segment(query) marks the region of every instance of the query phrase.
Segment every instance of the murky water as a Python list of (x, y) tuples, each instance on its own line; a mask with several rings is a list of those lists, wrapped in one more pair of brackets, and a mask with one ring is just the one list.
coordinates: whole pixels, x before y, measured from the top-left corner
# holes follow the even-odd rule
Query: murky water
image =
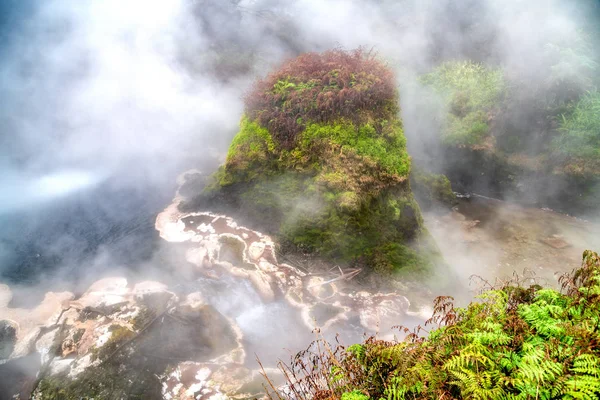
[[(523, 207), (505, 202), (476, 196), (462, 198), (459, 203), (451, 212), (439, 213), (430, 212), (425, 214), (426, 225), (438, 244), (447, 262), (457, 275), (466, 281), (474, 274), (491, 283), (517, 276), (526, 284), (535, 282), (545, 286), (557, 287), (560, 274), (568, 272), (580, 266), (582, 253), (587, 249), (600, 251), (600, 228), (599, 224), (558, 213), (549, 210)], [(472, 286), (475, 291), (482, 279), (474, 278)]]

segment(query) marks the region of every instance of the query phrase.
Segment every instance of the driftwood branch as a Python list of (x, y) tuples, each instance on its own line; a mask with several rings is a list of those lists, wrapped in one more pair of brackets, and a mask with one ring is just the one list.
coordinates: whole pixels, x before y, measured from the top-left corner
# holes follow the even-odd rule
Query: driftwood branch
[(350, 280), (356, 276), (361, 272), (362, 272), (362, 269), (354, 269), (346, 270), (345, 272), (341, 270), (342, 269), (338, 267), (340, 271), (340, 275), (338, 277), (322, 282), (318, 283), (308, 286), (308, 288), (318, 287), (324, 285), (332, 283), (338, 281), (342, 280), (346, 280), (346, 281)]

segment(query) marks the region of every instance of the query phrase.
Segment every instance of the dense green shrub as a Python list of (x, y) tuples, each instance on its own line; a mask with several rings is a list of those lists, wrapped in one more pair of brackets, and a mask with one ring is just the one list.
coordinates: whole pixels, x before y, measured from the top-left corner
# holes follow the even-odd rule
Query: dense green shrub
[(492, 118), (493, 109), (497, 106), (505, 91), (505, 85), (502, 72), (497, 69), (488, 68), (480, 64), (469, 61), (448, 62), (441, 65), (432, 72), (421, 77), (422, 83), (432, 87), (437, 93), (443, 97), (448, 109), (447, 119), (443, 131), (443, 142), (452, 145), (477, 145), (482, 143), (489, 134), (489, 124)]
[(371, 338), (362, 343), (345, 348), (341, 345), (333, 348), (323, 341), (317, 341), (307, 350), (298, 354), (289, 368), (284, 368), (291, 380), (286, 390), (303, 399), (348, 397), (348, 393), (362, 394), (373, 399), (598, 399), (600, 395), (600, 256), (588, 250), (583, 254), (583, 266), (572, 274), (561, 277), (562, 292), (535, 285), (526, 288), (516, 284), (506, 284), (499, 288), (487, 291), (465, 308), (455, 308), (450, 297), (436, 298), (433, 317), (427, 323), (435, 326), (426, 337), (420, 335), (420, 327), (403, 341), (388, 342)]
[(587, 93), (576, 105), (570, 115), (564, 116), (560, 124), (560, 136), (554, 140), (554, 146), (556, 150), (573, 157), (593, 159), (597, 160), (600, 156), (600, 91), (593, 91)]
[(545, 78), (541, 83), (541, 87), (535, 88), (533, 94), (535, 94), (538, 101), (543, 103), (544, 107), (552, 111), (557, 110), (565, 103), (571, 103), (599, 83), (598, 78), (598, 57), (594, 49), (592, 35), (584, 31), (579, 31), (568, 36), (561, 40), (556, 40), (545, 45), (542, 56), (545, 61), (546, 69), (538, 72)]

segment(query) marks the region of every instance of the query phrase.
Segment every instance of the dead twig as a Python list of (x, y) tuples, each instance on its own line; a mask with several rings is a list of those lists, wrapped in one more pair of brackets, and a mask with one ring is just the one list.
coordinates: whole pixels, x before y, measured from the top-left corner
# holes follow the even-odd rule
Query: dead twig
[[(273, 383), (268, 376), (265, 370), (263, 365), (260, 360), (258, 356), (255, 354), (256, 359), (260, 367), (260, 373), (265, 379), (279, 400), (283, 400), (279, 393), (279, 392)], [(272, 398), (268, 391), (266, 387), (265, 386), (265, 390), (269, 398)]]
[(357, 276), (361, 271), (362, 273), (362, 269), (357, 269), (347, 270), (347, 272), (343, 272), (340, 268), (341, 275), (337, 277), (323, 282), (317, 283), (314, 284), (307, 287), (309, 289), (314, 287), (318, 287), (324, 285), (336, 282), (337, 281), (344, 280), (348, 281)]

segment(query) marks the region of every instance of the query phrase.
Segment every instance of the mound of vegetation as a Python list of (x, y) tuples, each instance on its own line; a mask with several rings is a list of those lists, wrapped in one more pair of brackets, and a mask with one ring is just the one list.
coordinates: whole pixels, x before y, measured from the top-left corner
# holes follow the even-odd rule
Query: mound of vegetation
[(334, 50), (323, 53), (308, 53), (290, 61), (263, 80), (256, 83), (246, 98), (246, 112), (242, 119), (239, 132), (232, 141), (225, 163), (200, 195), (181, 207), (186, 210), (206, 207), (231, 213), (259, 228), (276, 235), (285, 247), (374, 268), (383, 271), (420, 271), (428, 264), (421, 255), (420, 246), (428, 246), (427, 234), (423, 232), (420, 209), (414, 199), (409, 183), (410, 163), (399, 114), (398, 95), (393, 74), (388, 67), (371, 54), (358, 50), (350, 52)]
[(572, 274), (561, 277), (562, 290), (545, 289), (537, 285), (526, 288), (516, 284), (509, 284), (485, 292), (466, 308), (454, 308), (451, 297), (438, 297), (435, 302), (434, 315), (427, 323), (435, 326), (426, 337), (419, 336), (420, 327), (401, 342), (387, 342), (373, 338), (347, 348), (340, 346), (334, 348), (322, 341), (317, 341), (306, 351), (298, 354), (290, 367), (283, 368), (289, 378), (289, 386), (271, 393), (271, 398), (364, 400), (371, 399), (594, 399), (600, 398), (600, 256), (588, 250), (583, 256), (583, 266)]
[(422, 77), (422, 83), (432, 87), (438, 94), (442, 95), (448, 109), (445, 125), (442, 131), (444, 143), (452, 145), (462, 145), (467, 146), (482, 145), (489, 136), (490, 132), (489, 124), (493, 117), (493, 111), (503, 96), (505, 89), (505, 85), (502, 71), (488, 68), (480, 64), (469, 61), (448, 62), (441, 65), (432, 72)]

